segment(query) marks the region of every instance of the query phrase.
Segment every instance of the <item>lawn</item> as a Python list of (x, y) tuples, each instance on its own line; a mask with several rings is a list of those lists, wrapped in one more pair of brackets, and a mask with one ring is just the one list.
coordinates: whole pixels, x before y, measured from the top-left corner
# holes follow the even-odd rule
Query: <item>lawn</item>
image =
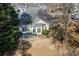
[[(31, 43), (31, 47), (27, 49), (26, 48), (24, 52), (27, 54), (29, 54), (33, 56), (55, 56), (60, 55), (58, 56), (62, 55), (60, 56), (65, 55), (66, 56), (70, 54), (70, 51), (66, 49), (68, 48), (66, 48), (64, 43), (63, 45), (57, 41), (54, 43), (54, 38), (50, 37), (46, 38), (48, 37), (42, 36), (36, 36), (38, 37), (28, 38), (29, 40), (30, 45)], [(17, 53), (17, 50), (15, 55), (17, 55), (17, 56), (22, 54), (18, 51)], [(74, 54), (79, 55), (79, 49), (76, 50), (78, 51)], [(25, 44), (25, 46), (26, 46), (26, 45)]]

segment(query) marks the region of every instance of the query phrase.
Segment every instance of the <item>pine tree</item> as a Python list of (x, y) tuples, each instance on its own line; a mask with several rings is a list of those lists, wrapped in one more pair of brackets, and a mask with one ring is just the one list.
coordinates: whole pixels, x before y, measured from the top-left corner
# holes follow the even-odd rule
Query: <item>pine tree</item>
[(12, 5), (7, 3), (3, 4), (4, 3), (0, 4), (0, 54), (6, 53), (5, 52), (18, 47), (18, 44), (17, 41), (18, 43), (17, 36), (18, 31), (19, 33), (18, 28), (18, 15), (15, 11), (13, 7), (11, 6)]

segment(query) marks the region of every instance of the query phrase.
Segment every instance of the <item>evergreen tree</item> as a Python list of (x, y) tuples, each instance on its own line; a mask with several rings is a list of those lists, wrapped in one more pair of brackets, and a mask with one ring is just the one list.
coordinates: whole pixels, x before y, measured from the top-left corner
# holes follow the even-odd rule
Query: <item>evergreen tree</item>
[(32, 23), (32, 16), (31, 15), (27, 13), (23, 13), (21, 16), (20, 21), (20, 25), (26, 24), (25, 25)]
[(18, 43), (17, 36), (18, 31), (19, 33), (18, 28), (18, 15), (15, 11), (13, 7), (11, 6), (12, 5), (7, 3), (3, 4), (4, 3), (0, 4), (0, 54), (3, 54), (8, 51), (17, 47), (18, 47), (17, 41)]

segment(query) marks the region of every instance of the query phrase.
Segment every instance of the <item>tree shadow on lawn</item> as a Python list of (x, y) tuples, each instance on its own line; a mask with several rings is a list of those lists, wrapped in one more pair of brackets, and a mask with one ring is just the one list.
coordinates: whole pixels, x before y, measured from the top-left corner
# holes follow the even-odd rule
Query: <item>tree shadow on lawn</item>
[[(32, 48), (32, 45), (29, 41), (21, 40), (19, 42), (19, 47), (15, 49), (10, 50), (5, 53), (5, 56), (16, 56), (17, 49), (19, 53), (21, 56), (32, 56), (32, 55), (27, 53), (27, 51), (31, 46)], [(17, 54), (17, 56), (18, 56), (18, 55)]]
[(29, 41), (21, 40), (19, 47), (20, 52), (22, 56), (32, 56), (32, 55), (27, 53), (27, 51), (31, 46), (32, 48), (32, 45)]

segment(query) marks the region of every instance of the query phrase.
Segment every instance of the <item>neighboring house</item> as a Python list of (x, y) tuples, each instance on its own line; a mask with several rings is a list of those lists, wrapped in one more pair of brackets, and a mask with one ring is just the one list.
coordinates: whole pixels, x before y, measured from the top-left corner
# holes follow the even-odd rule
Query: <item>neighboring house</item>
[(72, 13), (71, 14), (71, 18), (76, 19), (74, 20), (79, 20), (79, 3), (74, 3), (74, 9)]

